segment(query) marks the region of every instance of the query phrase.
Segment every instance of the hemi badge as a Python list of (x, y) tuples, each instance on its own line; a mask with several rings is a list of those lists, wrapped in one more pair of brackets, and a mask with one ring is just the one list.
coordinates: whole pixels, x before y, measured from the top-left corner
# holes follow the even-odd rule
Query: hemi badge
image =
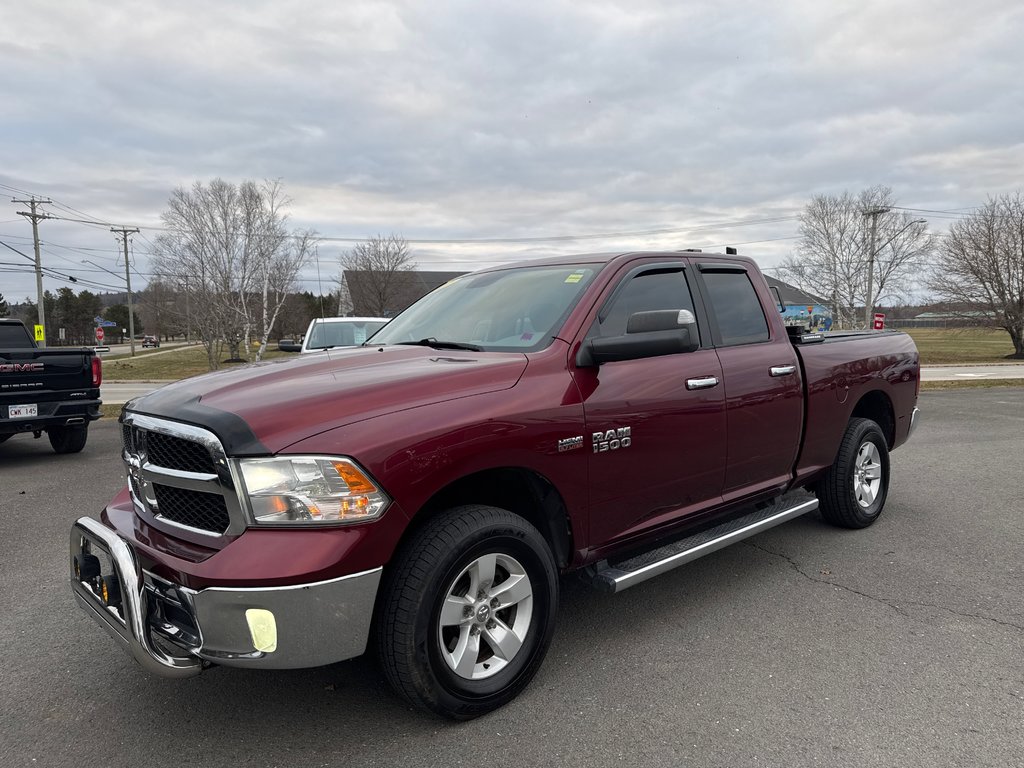
[(558, 452), (560, 453), (582, 448), (583, 444), (583, 435), (559, 440), (558, 443)]

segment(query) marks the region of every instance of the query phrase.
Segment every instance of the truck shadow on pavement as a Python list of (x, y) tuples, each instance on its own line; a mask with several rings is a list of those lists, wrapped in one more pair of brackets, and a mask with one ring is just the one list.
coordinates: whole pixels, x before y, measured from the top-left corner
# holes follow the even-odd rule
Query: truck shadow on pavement
[[(106, 636), (89, 634), (89, 641), (77, 649), (83, 658), (67, 660), (78, 676), (96, 679), (78, 681), (87, 688), (101, 686), (110, 689), (111, 709), (93, 715), (121, 722), (127, 731), (143, 727), (154, 742), (172, 743), (179, 738), (183, 727), (201, 725), (206, 732), (217, 734), (219, 749), (248, 751), (264, 740), (268, 752), (293, 755), (305, 745), (318, 744), (316, 754), (351, 758), (364, 752), (379, 755), (382, 737), (394, 748), (399, 741), (422, 744), (422, 738), (453, 727), (465, 735), (489, 733), (488, 720), (506, 717), (529, 720), (571, 704), (572, 691), (591, 690), (590, 698), (617, 686), (617, 677), (640, 675), (649, 659), (635, 653), (636, 645), (665, 643), (664, 629), (670, 624), (669, 646), (653, 652), (673, 655), (695, 643), (708, 644), (706, 622), (717, 622), (723, 600), (756, 605), (759, 574), (750, 564), (749, 550), (734, 546), (618, 595), (600, 593), (573, 575), (562, 579), (558, 628), (544, 664), (524, 694), (497, 712), (462, 725), (435, 718), (412, 708), (390, 690), (372, 657), (372, 644), (364, 657), (317, 669), (272, 671), (214, 668), (191, 680), (172, 681), (150, 678), (128, 660), (115, 655)], [(789, 524), (801, 528), (800, 536), (831, 530), (812, 516)], [(700, 670), (688, 669), (685, 652), (680, 655), (679, 679), (689, 682)], [(102, 666), (90, 666), (88, 645), (105, 657)], [(240, 727), (239, 713), (248, 710), (256, 728)], [(324, 727), (327, 723), (344, 724), (341, 730)], [(317, 713), (315, 717), (295, 715), (300, 712)]]

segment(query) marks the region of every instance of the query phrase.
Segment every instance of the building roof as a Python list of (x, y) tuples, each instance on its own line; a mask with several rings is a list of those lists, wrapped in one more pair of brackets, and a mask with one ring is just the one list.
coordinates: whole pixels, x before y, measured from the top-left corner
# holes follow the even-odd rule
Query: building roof
[(823, 305), (827, 306), (828, 302), (824, 299), (811, 294), (771, 276), (765, 275), (765, 278), (769, 286), (778, 289), (783, 301), (787, 305), (802, 306)]

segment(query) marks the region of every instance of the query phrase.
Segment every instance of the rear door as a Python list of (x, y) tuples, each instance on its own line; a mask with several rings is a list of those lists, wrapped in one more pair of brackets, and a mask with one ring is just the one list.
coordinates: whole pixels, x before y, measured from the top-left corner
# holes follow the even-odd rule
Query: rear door
[[(726, 428), (721, 365), (704, 329), (708, 344), (693, 352), (605, 363), (598, 367), (573, 367), (573, 373), (583, 397), (586, 426), (583, 449), (588, 452), (591, 496), (591, 541), (598, 545), (639, 534), (719, 500), (724, 479)], [(585, 337), (623, 335), (630, 313), (651, 310), (689, 310), (701, 318), (702, 310), (691, 294), (689, 268), (683, 260), (623, 267), (613, 291), (595, 308)]]
[(803, 387), (796, 353), (780, 322), (770, 322), (763, 307), (774, 307), (765, 283), (756, 270), (741, 263), (698, 261), (696, 265), (703, 298), (706, 303), (711, 332), (723, 371), (728, 447), (723, 497), (728, 501), (753, 493), (783, 487), (789, 483), (799, 447), (803, 417)]

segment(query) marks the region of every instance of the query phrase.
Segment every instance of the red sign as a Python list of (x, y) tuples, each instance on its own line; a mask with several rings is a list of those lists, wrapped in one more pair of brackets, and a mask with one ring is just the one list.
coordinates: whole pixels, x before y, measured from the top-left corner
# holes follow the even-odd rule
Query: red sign
[(885, 315), (881, 313), (874, 313), (873, 328), (875, 330), (883, 330), (884, 328)]
[(105, 334), (103, 327), (96, 327), (95, 332), (95, 337), (98, 342), (103, 342)]

